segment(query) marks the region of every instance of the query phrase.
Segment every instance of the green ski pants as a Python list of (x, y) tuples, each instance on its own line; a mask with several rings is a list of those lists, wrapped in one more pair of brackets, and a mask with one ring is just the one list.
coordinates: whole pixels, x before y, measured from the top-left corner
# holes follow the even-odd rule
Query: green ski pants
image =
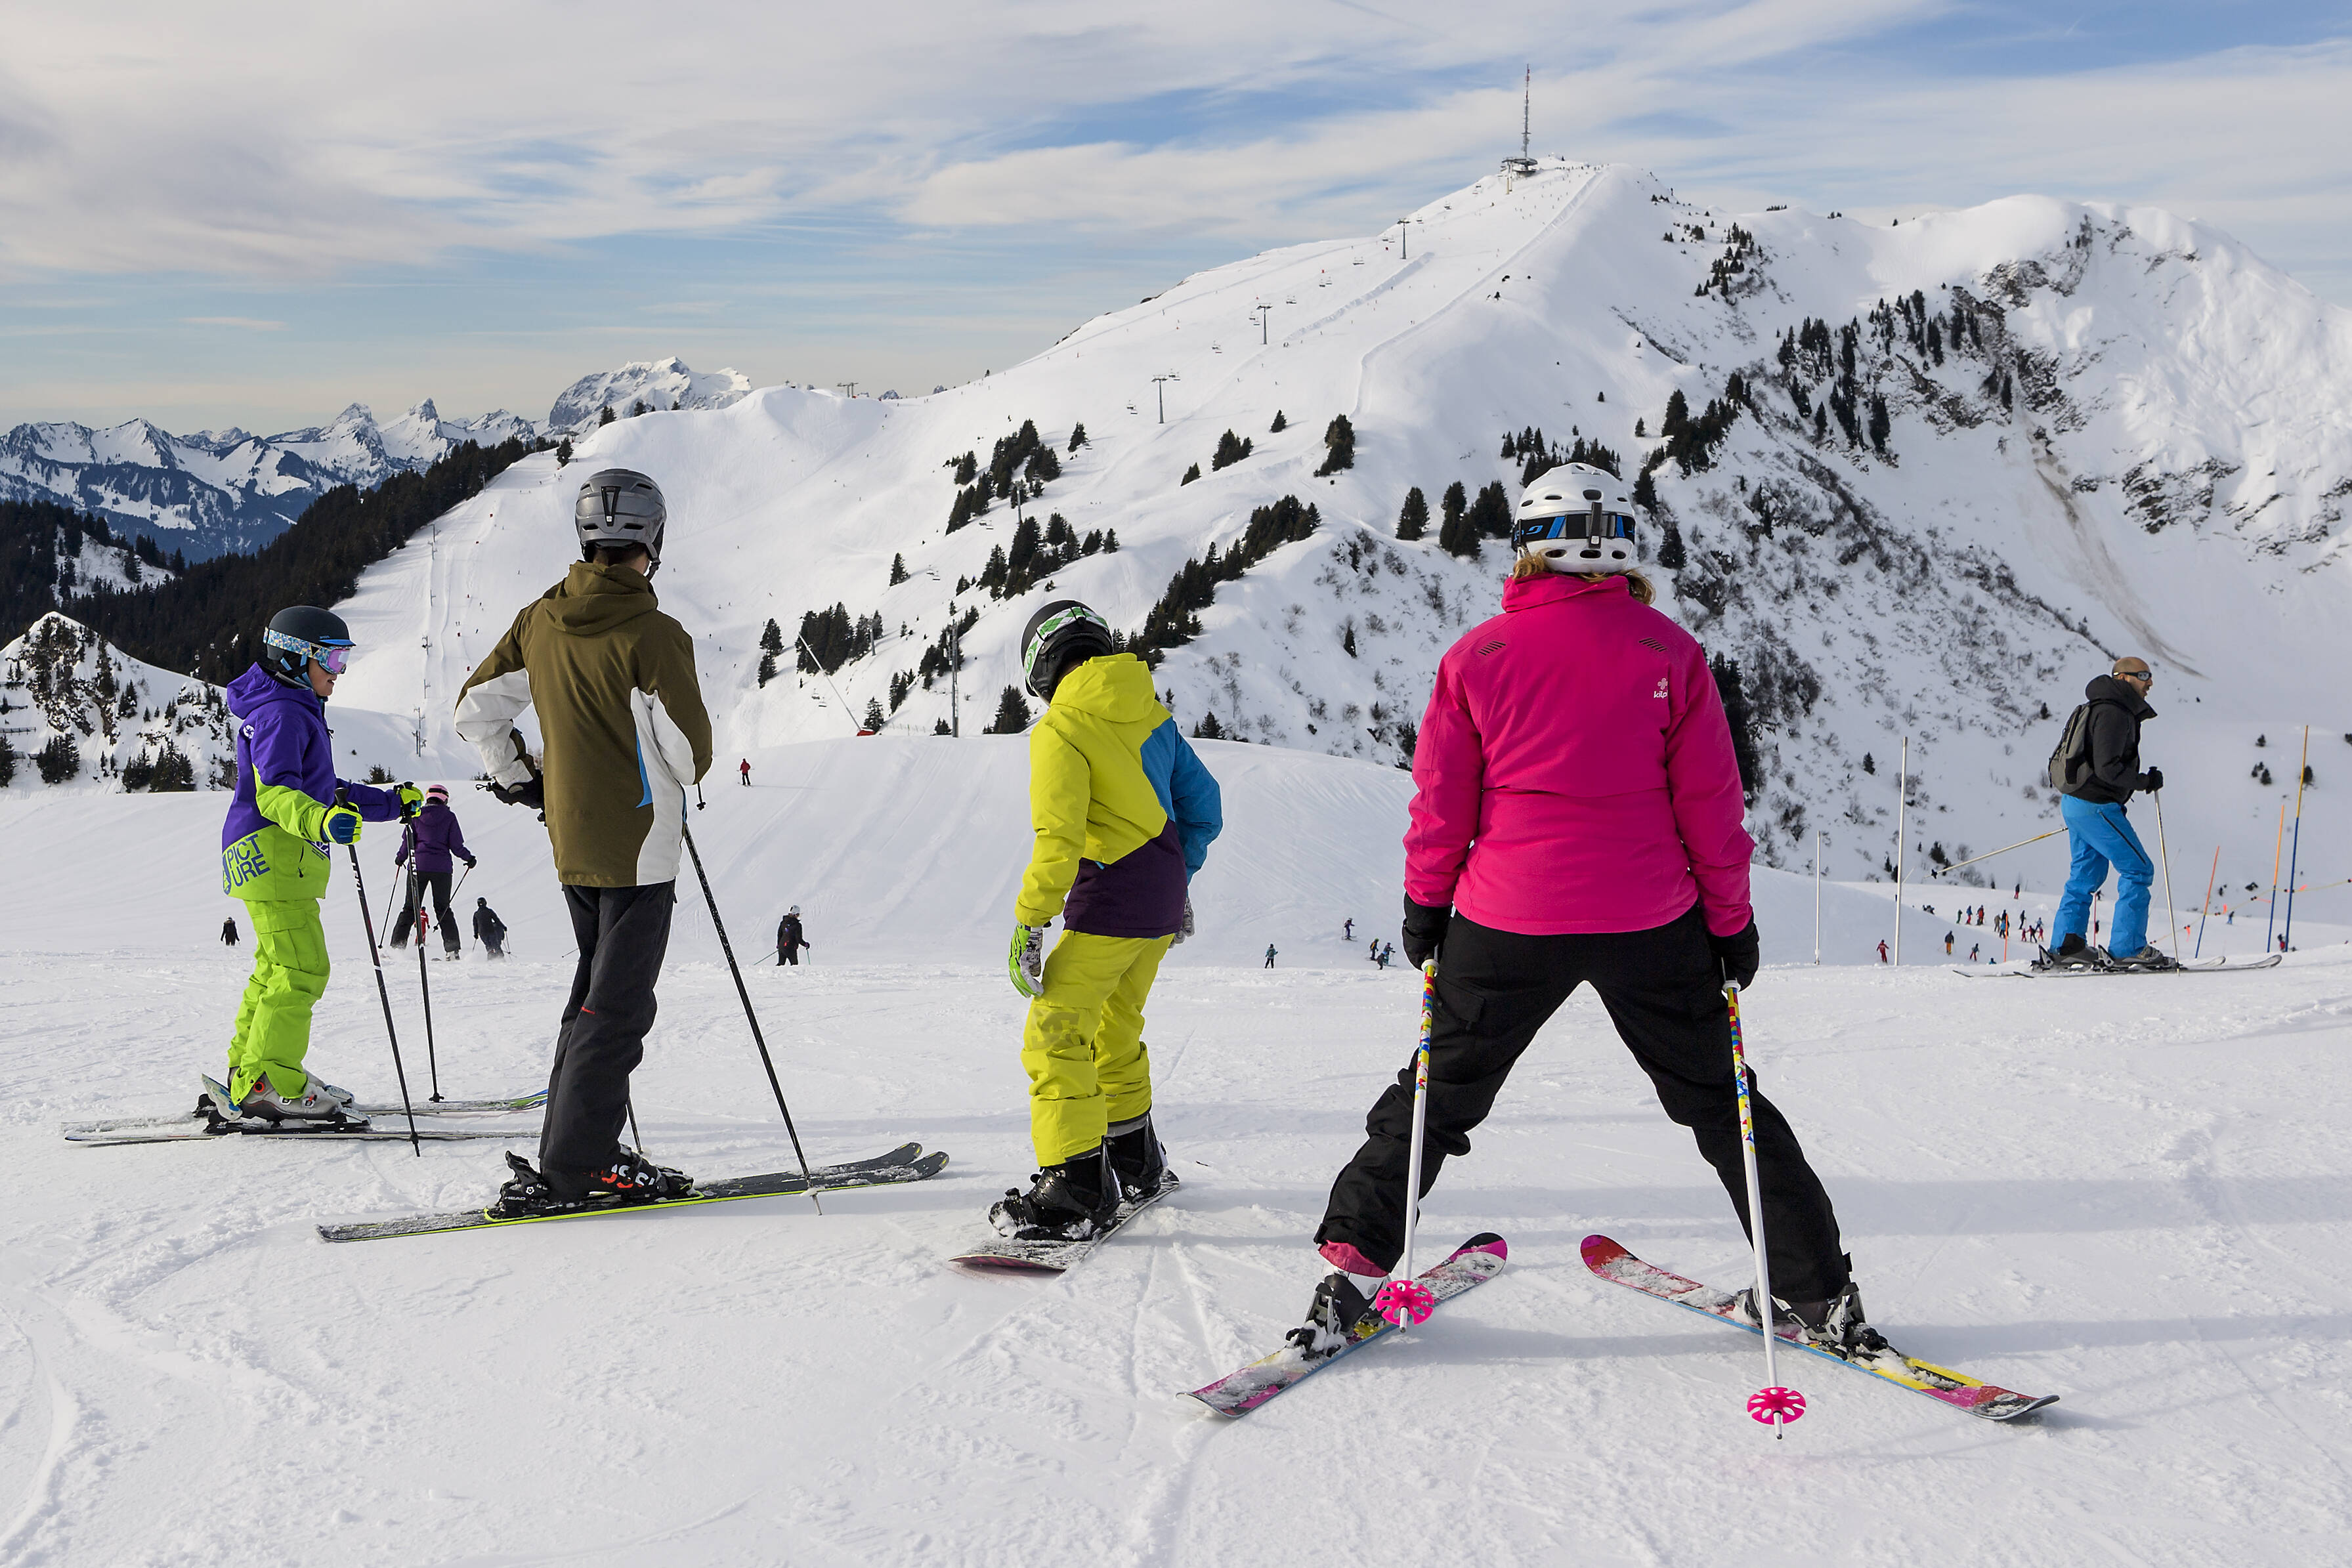
[(254, 930), (254, 971), (243, 996), (228, 1051), (230, 1088), (240, 1102), (265, 1073), (276, 1092), (289, 1096), (300, 1094), (309, 1081), (303, 1064), (310, 1041), (312, 1009), (327, 988), (330, 967), (318, 899), (247, 902)]

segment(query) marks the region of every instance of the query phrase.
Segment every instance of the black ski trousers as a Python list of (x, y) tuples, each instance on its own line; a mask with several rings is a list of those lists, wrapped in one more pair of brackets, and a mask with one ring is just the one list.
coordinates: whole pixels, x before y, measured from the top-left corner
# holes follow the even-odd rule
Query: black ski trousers
[[(1490, 928), (1455, 913), (1442, 944), (1433, 1031), (1421, 1193), (1430, 1192), (1447, 1157), (1469, 1153), (1468, 1133), (1486, 1120), (1515, 1063), (1543, 1025), (1581, 983), (1592, 984), (1623, 1042), (1650, 1078), (1669, 1119), (1692, 1130), (1701, 1153), (1714, 1167), (1746, 1230), (1748, 1218), (1726, 998), (1696, 906), (1664, 927), (1629, 933), (1527, 936)], [(1824, 1300), (1842, 1291), (1850, 1277), (1831, 1202), (1781, 1113), (1750, 1088), (1774, 1294), (1786, 1301)], [(1411, 1057), (1367, 1116), (1368, 1139), (1336, 1180), (1317, 1240), (1346, 1242), (1382, 1269), (1392, 1269), (1402, 1254), (1414, 1074)]]
[(621, 887), (563, 886), (580, 952), (574, 979), (558, 1035), (540, 1149), (541, 1169), (559, 1186), (603, 1164), (618, 1150), (628, 1111), (630, 1074), (643, 1058), (643, 1041), (656, 1018), (655, 984), (664, 962), (675, 901), (675, 883)]
[[(421, 907), (425, 893), (429, 893), (446, 952), (454, 955), (460, 951), (459, 929), (450, 904), (452, 873), (412, 873), (406, 899), (397, 917), (390, 941), (395, 947), (407, 944), (417, 909)], [(423, 891), (415, 884), (421, 876)]]

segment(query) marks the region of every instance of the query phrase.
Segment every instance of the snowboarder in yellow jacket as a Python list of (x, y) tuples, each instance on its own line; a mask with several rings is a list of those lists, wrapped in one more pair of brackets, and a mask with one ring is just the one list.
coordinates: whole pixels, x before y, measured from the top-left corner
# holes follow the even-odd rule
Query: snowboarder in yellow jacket
[[(990, 1212), (999, 1232), (1021, 1239), (1087, 1239), (1109, 1224), (1121, 1200), (1149, 1197), (1175, 1183), (1151, 1124), (1151, 1095), (1142, 1008), (1166, 951), (1191, 930), (1190, 881), (1222, 827), (1220, 790), (1153, 692), (1149, 667), (1132, 654), (1116, 653), (1109, 625), (1082, 602), (1058, 600), (1033, 615), (1022, 641), (1024, 682), (1048, 706), (1030, 736), (1034, 852), (1019, 894), (1009, 964), (1013, 986), (1030, 1001), (1021, 1057), (1030, 1080), (1033, 1142), (1039, 1169), (1027, 1194), (1011, 1191)], [(1044, 929), (1059, 915), (1066, 930), (1046, 956)]]

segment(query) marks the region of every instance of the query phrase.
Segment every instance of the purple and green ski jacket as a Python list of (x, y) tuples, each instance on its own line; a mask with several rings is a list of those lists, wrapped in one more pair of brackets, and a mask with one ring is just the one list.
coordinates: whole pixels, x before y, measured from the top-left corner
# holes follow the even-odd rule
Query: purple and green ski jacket
[(279, 681), (257, 663), (226, 687), (226, 706), (238, 723), (236, 744), (237, 783), (222, 833), (223, 891), (250, 902), (322, 897), (333, 865), (322, 825), (340, 788), (366, 821), (383, 821), (398, 819), (398, 797), (390, 791), (341, 779), (335, 774), (323, 701), (307, 686)]

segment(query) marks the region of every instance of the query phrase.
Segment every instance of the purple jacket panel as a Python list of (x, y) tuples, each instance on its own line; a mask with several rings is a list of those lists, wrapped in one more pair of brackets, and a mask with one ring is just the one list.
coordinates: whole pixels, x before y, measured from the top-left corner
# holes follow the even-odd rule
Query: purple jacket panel
[[(421, 873), (448, 873), (452, 869), (452, 856), (470, 861), (474, 858), (464, 842), (457, 820), (446, 803), (427, 802), (414, 822), (416, 838), (416, 864)], [(408, 855), (405, 843), (394, 858), (395, 865), (405, 863)]]
[(332, 765), (331, 737), (325, 721), (323, 701), (307, 686), (286, 684), (257, 664), (226, 687), (226, 704), (237, 721), (236, 791), (221, 833), (224, 850), (270, 824), (257, 804), (257, 773), (261, 786), (292, 789), (322, 804), (331, 804), (340, 787), (365, 821), (384, 821), (398, 818), (398, 797), (380, 789), (338, 779)]

